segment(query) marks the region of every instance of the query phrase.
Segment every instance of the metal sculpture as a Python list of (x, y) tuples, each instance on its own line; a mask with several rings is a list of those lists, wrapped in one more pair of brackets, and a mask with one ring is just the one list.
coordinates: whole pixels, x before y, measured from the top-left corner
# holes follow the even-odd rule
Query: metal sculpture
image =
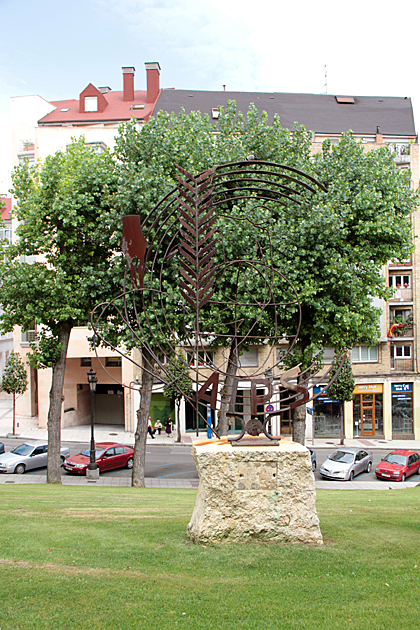
[[(227, 416), (240, 422), (241, 432), (229, 440), (234, 444), (241, 444), (246, 433), (255, 437), (264, 434), (263, 442), (273, 444), (279, 439), (271, 434), (270, 425), (273, 418), (311, 400), (307, 385), (335, 379), (338, 373), (331, 375), (331, 368), (324, 374), (316, 376), (316, 361), (301, 374), (298, 366), (285, 371), (284, 362), (298, 341), (302, 315), (297, 291), (274, 263), (269, 229), (280, 212), (285, 216), (295, 208), (309, 203), (312, 196), (325, 189), (320, 183), (297, 169), (255, 159), (217, 166), (195, 176), (178, 166), (178, 186), (164, 197), (146, 217), (128, 216), (123, 219), (122, 249), (127, 261), (123, 292), (105, 304), (98, 305), (93, 311), (91, 320), (96, 337), (124, 356), (123, 351), (109, 343), (101, 332), (103, 320), (111, 316), (129, 330), (134, 346), (148, 351), (155, 364), (155, 369), (137, 363), (128, 355), (130, 361), (177, 390), (179, 377), (173, 358), (181, 348), (192, 348), (193, 356), (190, 367), (195, 377), (194, 395), (186, 398), (195, 410), (197, 435), (200, 418), (219, 437), (200, 408), (201, 404), (215, 411), (224, 406)], [(242, 230), (254, 239), (251, 251), (231, 260), (224, 241), (223, 226)], [(250, 346), (261, 344), (266, 351), (264, 359), (253, 369), (242, 366), (241, 355)], [(229, 356), (220, 364), (205, 356), (213, 345), (229, 348)], [(245, 380), (251, 393), (246, 403), (238, 404), (239, 387)], [(177, 290), (170, 292), (167, 287), (175, 274), (178, 279)], [(286, 347), (282, 356), (273, 356), (278, 344)], [(284, 325), (286, 318), (295, 321), (295, 331), (290, 333), (290, 320)]]

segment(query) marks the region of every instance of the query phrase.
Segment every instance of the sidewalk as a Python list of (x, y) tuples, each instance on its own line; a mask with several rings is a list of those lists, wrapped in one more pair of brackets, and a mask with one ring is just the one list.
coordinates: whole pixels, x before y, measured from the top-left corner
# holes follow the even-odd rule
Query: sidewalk
[[(345, 446), (363, 448), (370, 450), (377, 449), (392, 450), (400, 448), (420, 451), (420, 440), (388, 440), (371, 438), (345, 439)], [(94, 429), (96, 442), (116, 442), (132, 446), (134, 442), (134, 433), (125, 432), (121, 425), (100, 425), (96, 424)], [(47, 430), (38, 428), (38, 417), (27, 418), (20, 416), (16, 416), (16, 433), (20, 439), (47, 441), (48, 437)], [(148, 434), (147, 441), (148, 445), (190, 446), (196, 441), (206, 440), (206, 434), (202, 433), (197, 437), (195, 433), (190, 433), (181, 437), (181, 443), (176, 443), (176, 431), (168, 438), (163, 429), (161, 435), (156, 434), (153, 440)], [(12, 433), (12, 396), (0, 391), (0, 439)], [(61, 430), (61, 442), (67, 442), (90, 443), (90, 424), (75, 427), (65, 428)], [(308, 448), (321, 449), (333, 449), (340, 446), (338, 438), (316, 438), (305, 443)]]

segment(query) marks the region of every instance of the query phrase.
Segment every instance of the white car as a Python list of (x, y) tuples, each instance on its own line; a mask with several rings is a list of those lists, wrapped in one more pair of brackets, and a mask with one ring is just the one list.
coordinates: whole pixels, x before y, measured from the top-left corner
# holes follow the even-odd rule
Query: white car
[(320, 473), (323, 478), (342, 480), (353, 480), (354, 476), (366, 471), (367, 473), (371, 473), (373, 456), (371, 452), (361, 449), (343, 446), (333, 453), (320, 467)]
[[(28, 470), (45, 467), (47, 466), (47, 458), (48, 444), (42, 444), (23, 443), (10, 451), (0, 455), (0, 473), (8, 473), (23, 474)], [(64, 462), (64, 459), (70, 455), (68, 447), (62, 447), (60, 453), (61, 461)]]

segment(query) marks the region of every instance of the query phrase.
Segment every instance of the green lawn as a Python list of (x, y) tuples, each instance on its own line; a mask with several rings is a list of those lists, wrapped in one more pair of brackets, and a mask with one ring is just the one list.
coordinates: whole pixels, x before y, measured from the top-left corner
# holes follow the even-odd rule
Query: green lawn
[(417, 629), (420, 598), (420, 488), (392, 491), (317, 491), (317, 505), (325, 545), (321, 548), (267, 544), (251, 544), (202, 547), (190, 544), (185, 532), (195, 501), (195, 491), (55, 486), (2, 486), (0, 490), (0, 630), (52, 629), (93, 630), (143, 629), (164, 630), (175, 628), (215, 630), (269, 630), (300, 628), (330, 630)]

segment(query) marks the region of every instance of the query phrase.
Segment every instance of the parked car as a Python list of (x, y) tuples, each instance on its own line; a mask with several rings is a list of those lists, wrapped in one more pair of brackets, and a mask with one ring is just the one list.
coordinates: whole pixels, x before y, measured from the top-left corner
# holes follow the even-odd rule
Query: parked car
[[(96, 455), (95, 459), (100, 472), (104, 472), (113, 469), (126, 467), (130, 469), (133, 467), (133, 457), (134, 449), (117, 443), (107, 442), (95, 444)], [(86, 470), (90, 461), (90, 449), (87, 449), (78, 454), (67, 458), (63, 463), (63, 467), (67, 472), (79, 474), (86, 474)]]
[(397, 481), (404, 481), (409, 476), (413, 474), (420, 474), (420, 455), (414, 451), (403, 449), (399, 449), (393, 451), (383, 458), (376, 468), (375, 472), (376, 478)]
[[(0, 473), (7, 473), (23, 474), (28, 470), (45, 467), (47, 466), (47, 458), (48, 444), (34, 444), (29, 442), (21, 444), (10, 451), (0, 455)], [(71, 453), (67, 447), (61, 447), (60, 454), (62, 461)]]
[(365, 471), (369, 473), (371, 471), (373, 458), (372, 452), (361, 449), (349, 447), (341, 447), (328, 457), (326, 461), (320, 466), (320, 473), (323, 478), (343, 480), (348, 480), (352, 481), (355, 476)]
[(317, 463), (316, 460), (316, 453), (311, 449), (307, 449), (310, 451), (311, 457), (312, 471), (315, 472), (316, 470)]

